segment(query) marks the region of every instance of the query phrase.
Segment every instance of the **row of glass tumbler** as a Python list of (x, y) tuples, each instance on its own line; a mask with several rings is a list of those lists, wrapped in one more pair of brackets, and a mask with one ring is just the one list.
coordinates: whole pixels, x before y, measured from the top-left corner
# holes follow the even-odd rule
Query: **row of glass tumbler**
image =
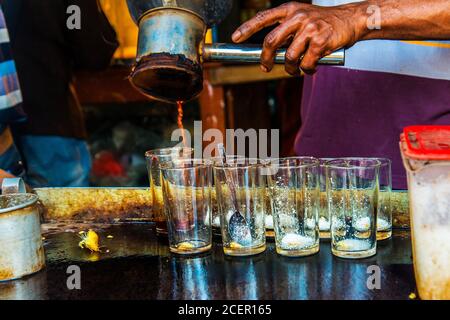
[[(210, 250), (213, 219), (213, 206), (217, 204), (225, 255), (243, 256), (261, 253), (265, 248), (267, 217), (272, 217), (277, 253), (287, 256), (305, 256), (319, 252), (319, 229), (324, 236), (331, 225), (332, 253), (340, 257), (355, 258), (367, 257), (376, 254), (377, 228), (377, 214), (379, 240), (391, 237), (392, 227), (390, 208), (390, 161), (383, 159), (336, 159), (290, 158), (266, 161), (252, 160), (231, 156), (224, 167), (218, 160), (207, 161), (190, 159), (192, 155), (181, 149), (164, 149), (166, 153), (171, 153), (171, 159), (159, 159), (159, 165), (155, 169), (155, 157), (147, 153), (154, 200), (158, 198), (158, 186), (160, 181), (164, 199), (161, 199), (165, 210), (171, 251), (180, 254), (194, 254)], [(252, 239), (244, 243), (241, 239), (233, 239), (230, 235), (230, 220), (235, 211), (226, 174), (232, 175), (235, 186), (238, 211), (244, 218)], [(324, 192), (328, 184), (328, 193)], [(210, 187), (215, 184), (215, 190)]]

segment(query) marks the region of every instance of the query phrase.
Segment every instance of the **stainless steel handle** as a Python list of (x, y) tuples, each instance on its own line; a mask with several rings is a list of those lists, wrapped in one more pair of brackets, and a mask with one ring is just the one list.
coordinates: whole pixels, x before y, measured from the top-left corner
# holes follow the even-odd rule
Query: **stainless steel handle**
[[(208, 44), (204, 46), (203, 53), (203, 57), (205, 61), (218, 62), (254, 63), (259, 63), (262, 51), (262, 47), (260, 45), (236, 44), (230, 44), (219, 43), (215, 44)], [(322, 65), (345, 65), (345, 50), (342, 49), (322, 58), (318, 63)], [(286, 49), (281, 49), (276, 52), (275, 63), (280, 64), (285, 64), (285, 59)]]

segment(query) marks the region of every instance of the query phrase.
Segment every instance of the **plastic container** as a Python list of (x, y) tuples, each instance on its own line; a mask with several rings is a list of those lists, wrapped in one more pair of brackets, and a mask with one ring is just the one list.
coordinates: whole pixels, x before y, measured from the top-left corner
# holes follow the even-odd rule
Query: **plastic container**
[(414, 126), (405, 129), (400, 142), (403, 160), (408, 173), (408, 177), (412, 238), (414, 265), (417, 287), (421, 298), (427, 300), (450, 300), (450, 126)]

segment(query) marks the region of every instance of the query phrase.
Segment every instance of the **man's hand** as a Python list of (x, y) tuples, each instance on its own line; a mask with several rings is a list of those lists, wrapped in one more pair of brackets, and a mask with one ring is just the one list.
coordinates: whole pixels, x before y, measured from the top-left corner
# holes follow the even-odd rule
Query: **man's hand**
[[(301, 69), (307, 73), (313, 73), (319, 59), (343, 47), (351, 47), (356, 41), (376, 39), (415, 40), (450, 40), (450, 0), (367, 0), (333, 7), (323, 7), (295, 2), (287, 3), (276, 8), (261, 12), (236, 30), (232, 37), (234, 42), (243, 42), (255, 33), (266, 27), (280, 23), (281, 24), (266, 37), (261, 61), (262, 69), (267, 72), (273, 69), (275, 50), (290, 42), (286, 55), (286, 71), (293, 75), (298, 74)], [(368, 19), (371, 14), (369, 8), (378, 8), (381, 16), (380, 28), (368, 28)]]
[(14, 176), (1, 169), (0, 170), (0, 180), (3, 180), (5, 178), (14, 178)]
[(238, 28), (232, 36), (233, 41), (239, 43), (245, 41), (254, 34), (266, 27), (279, 23), (281, 24), (266, 36), (264, 43), (261, 64), (262, 70), (268, 73), (273, 67), (276, 50), (287, 43), (291, 42), (286, 54), (286, 71), (292, 75), (300, 74), (300, 69), (307, 73), (314, 73), (318, 62), (321, 58), (340, 48), (350, 46), (359, 40), (359, 33), (365, 25), (365, 19), (358, 19), (357, 6), (351, 4), (342, 6), (330, 7), (322, 7), (296, 2), (289, 2), (276, 8), (261, 12)]

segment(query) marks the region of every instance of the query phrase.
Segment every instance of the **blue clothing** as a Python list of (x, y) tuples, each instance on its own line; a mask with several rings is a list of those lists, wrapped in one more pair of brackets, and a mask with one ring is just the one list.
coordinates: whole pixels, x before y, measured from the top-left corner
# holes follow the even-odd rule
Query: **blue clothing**
[(10, 136), (9, 126), (14, 123), (25, 120), (25, 114), (22, 107), (22, 96), (19, 84), (15, 63), (12, 55), (9, 35), (5, 20), (3, 13), (3, 9), (0, 5), (0, 96), (0, 138), (6, 140), (2, 141), (3, 145), (0, 151), (0, 168), (16, 176), (21, 176), (24, 172), (20, 156), (14, 143)]
[(28, 136), (27, 135), (19, 137), (21, 147), (24, 157), (27, 161), (27, 170), (25, 180), (33, 187), (89, 187), (89, 175), (91, 168), (91, 158), (87, 144), (84, 140), (54, 136)]
[(15, 176), (22, 177), (24, 177), (25, 171), (22, 165), (22, 163), (20, 155), (15, 145), (16, 144), (11, 144), (7, 150), (1, 154), (0, 155), (0, 169), (2, 169)]
[(12, 55), (10, 44), (10, 40), (8, 31), (2, 9), (0, 6), (0, 79), (1, 77), (0, 86), (0, 133), (3, 132), (8, 124), (26, 119), (22, 106), (22, 96), (17, 75), (16, 67)]

